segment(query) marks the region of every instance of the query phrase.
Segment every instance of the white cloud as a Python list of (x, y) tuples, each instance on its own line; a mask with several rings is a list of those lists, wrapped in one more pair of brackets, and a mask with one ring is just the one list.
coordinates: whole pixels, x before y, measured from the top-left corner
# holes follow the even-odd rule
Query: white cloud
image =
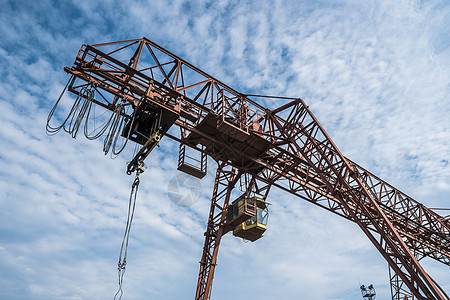
[[(62, 133), (49, 138), (44, 131), (47, 114), (67, 79), (61, 68), (72, 63), (81, 44), (106, 42), (146, 36), (240, 91), (303, 97), (345, 155), (429, 206), (448, 206), (450, 174), (449, 70), (448, 19), (450, 8), (444, 1), (382, 1), (376, 2), (338, 1), (333, 4), (303, 1), (244, 2), (226, 1), (188, 3), (188, 1), (112, 1), (97, 3), (90, 1), (65, 1), (52, 5), (47, 0), (36, 3), (16, 1), (5, 3), (0, 14), (0, 74), (2, 78), (0, 89), (0, 249), (3, 258), (0, 267), (10, 276), (0, 279), (0, 288), (8, 299), (101, 299), (114, 296), (116, 288), (116, 261), (123, 233), (131, 178), (124, 174), (128, 154), (112, 160), (102, 154), (101, 142), (90, 142), (81, 137), (75, 140)], [(272, 299), (276, 297), (312, 299), (359, 299), (358, 276), (362, 283), (374, 283), (381, 299), (389, 297), (387, 268), (383, 259), (355, 225), (274, 189), (268, 201), (273, 203), (268, 232), (261, 241), (246, 244), (231, 236), (226, 236), (222, 243), (213, 292), (214, 299), (225, 299), (236, 294), (243, 298)], [(167, 182), (176, 175), (177, 144), (164, 140), (147, 161), (148, 168), (143, 175), (130, 242), (129, 263), (125, 278), (125, 298), (179, 299), (193, 297), (212, 187), (212, 176), (203, 181), (201, 199), (191, 207), (179, 207), (168, 199)], [(448, 267), (432, 262), (424, 261), (425, 268), (449, 291)], [(71, 98), (65, 97), (63, 107), (70, 105)]]

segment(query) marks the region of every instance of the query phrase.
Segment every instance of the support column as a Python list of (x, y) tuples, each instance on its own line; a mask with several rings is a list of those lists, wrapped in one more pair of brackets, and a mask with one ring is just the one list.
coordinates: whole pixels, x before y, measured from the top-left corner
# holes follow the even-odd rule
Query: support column
[(209, 217), (207, 229), (205, 233), (205, 241), (202, 258), (200, 262), (200, 268), (195, 299), (198, 300), (209, 300), (211, 296), (212, 285), (219, 247), (222, 235), (224, 234), (224, 229), (227, 211), (231, 193), (239, 179), (240, 181), (241, 190), (247, 198), (258, 194), (266, 199), (272, 185), (256, 179), (256, 177), (240, 172), (224, 163), (221, 163), (217, 170)]
[(229, 199), (232, 191), (241, 174), (234, 168), (225, 163), (220, 163), (217, 169), (208, 222), (205, 234), (205, 240), (202, 258), (200, 262), (200, 268), (195, 299), (198, 300), (206, 300), (210, 299), (212, 285), (217, 258), (218, 251), (222, 235), (223, 235), (223, 224), (225, 220)]
[(415, 300), (414, 296), (410, 291), (399, 275), (389, 266), (389, 275), (391, 291), (392, 300)]

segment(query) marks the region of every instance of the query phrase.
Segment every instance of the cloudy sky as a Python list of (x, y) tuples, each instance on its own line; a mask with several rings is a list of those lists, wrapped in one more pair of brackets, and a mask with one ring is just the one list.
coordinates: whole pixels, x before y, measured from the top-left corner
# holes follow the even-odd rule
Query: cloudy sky
[[(178, 0), (124, 1), (18, 1), (0, 0), (0, 270), (0, 299), (112, 299), (117, 289), (117, 261), (126, 220), (128, 197), (132, 178), (125, 174), (127, 154), (113, 160), (102, 154), (102, 141), (89, 141), (81, 136), (75, 140), (65, 133), (50, 137), (45, 134), (46, 117), (68, 79), (62, 68), (71, 65), (81, 45), (147, 37), (241, 92), (303, 97), (340, 149), (345, 155), (429, 207), (450, 207), (450, 5), (448, 1), (377, 0), (373, 1), (184, 1)], [(264, 238), (254, 243), (246, 243), (230, 235), (223, 239), (213, 289), (213, 299), (362, 299), (358, 285), (373, 283), (380, 299), (389, 299), (387, 264), (356, 225), (280, 191), (272, 190), (269, 200), (272, 204), (268, 230)], [(177, 144), (165, 139), (146, 161), (148, 167), (143, 175), (130, 242), (124, 288), (124, 299), (193, 299), (201, 254), (215, 164), (210, 162), (209, 174), (201, 183), (201, 194), (192, 206), (182, 206), (167, 193), (168, 183), (176, 177)], [(425, 259), (424, 267), (446, 290), (450, 291), (450, 268)]]

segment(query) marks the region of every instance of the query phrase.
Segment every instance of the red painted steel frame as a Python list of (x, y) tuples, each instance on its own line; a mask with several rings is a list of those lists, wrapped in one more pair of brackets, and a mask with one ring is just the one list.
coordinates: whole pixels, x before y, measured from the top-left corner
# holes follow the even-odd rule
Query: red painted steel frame
[(238, 174), (235, 168), (229, 166), (225, 163), (221, 163), (218, 167), (216, 175), (207, 229), (205, 233), (205, 241), (202, 258), (200, 262), (200, 268), (195, 299), (199, 299), (210, 298), (213, 278), (217, 257), (219, 247), (224, 227), (220, 224), (223, 224), (225, 220), (225, 214), (231, 194), (231, 192), (235, 185), (241, 174)]
[[(303, 100), (295, 99), (273, 110), (268, 109), (254, 101), (259, 97), (241, 94), (149, 40), (143, 38), (121, 42), (95, 45), (83, 45), (77, 56), (73, 67), (64, 69), (75, 77), (68, 87), (71, 92), (79, 94), (82, 87), (89, 83), (96, 88), (95, 103), (111, 110), (121, 101), (134, 107), (142, 101), (148, 101), (179, 116), (175, 123), (181, 130), (180, 138), (169, 134), (167, 136), (207, 154), (220, 163), (216, 179), (195, 299), (209, 299), (219, 243), (223, 230), (225, 214), (231, 191), (239, 177), (251, 175), (253, 182), (264, 182), (267, 190), (273, 185), (356, 223), (386, 260), (395, 274), (390, 276), (394, 299), (409, 293), (419, 299), (449, 299), (419, 264), (419, 259), (429, 257), (450, 266), (450, 221), (401, 192), (342, 155)], [(160, 96), (159, 100), (151, 96), (153, 92)]]

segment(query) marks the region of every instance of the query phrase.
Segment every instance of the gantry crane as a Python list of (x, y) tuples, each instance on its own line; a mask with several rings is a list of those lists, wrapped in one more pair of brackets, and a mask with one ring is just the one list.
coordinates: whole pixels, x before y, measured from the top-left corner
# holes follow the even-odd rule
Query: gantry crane
[[(86, 137), (93, 138), (105, 136), (104, 151), (119, 154), (129, 140), (141, 146), (127, 167), (127, 173), (138, 172), (143, 161), (164, 136), (180, 143), (177, 169), (201, 179), (206, 175), (206, 162), (208, 155), (218, 163), (197, 284), (195, 299), (209, 299), (222, 235), (231, 232), (236, 236), (255, 241), (262, 237), (267, 227), (268, 205), (266, 201), (271, 187), (274, 186), (356, 223), (389, 264), (392, 299), (450, 299), (442, 288), (429, 276), (420, 263), (421, 258), (428, 257), (450, 266), (450, 220), (421, 204), (344, 156), (339, 150), (302, 99), (242, 94), (146, 38), (132, 40), (94, 45), (82, 45), (72, 67), (63, 68), (71, 77), (65, 88), (77, 96), (73, 108), (61, 126), (53, 129), (48, 123), (48, 129), (55, 132), (63, 128), (75, 137), (80, 126), (84, 124)], [(112, 112), (111, 117), (91, 135), (87, 129), (93, 104)], [(279, 107), (271, 110), (261, 105), (265, 97), (287, 100)], [(238, 183), (244, 187), (238, 197), (232, 198), (232, 191)], [(168, 131), (174, 125), (180, 128), (179, 135)], [(56, 104), (49, 116), (49, 122), (56, 108)], [(119, 140), (124, 141), (122, 146), (116, 147)]]

